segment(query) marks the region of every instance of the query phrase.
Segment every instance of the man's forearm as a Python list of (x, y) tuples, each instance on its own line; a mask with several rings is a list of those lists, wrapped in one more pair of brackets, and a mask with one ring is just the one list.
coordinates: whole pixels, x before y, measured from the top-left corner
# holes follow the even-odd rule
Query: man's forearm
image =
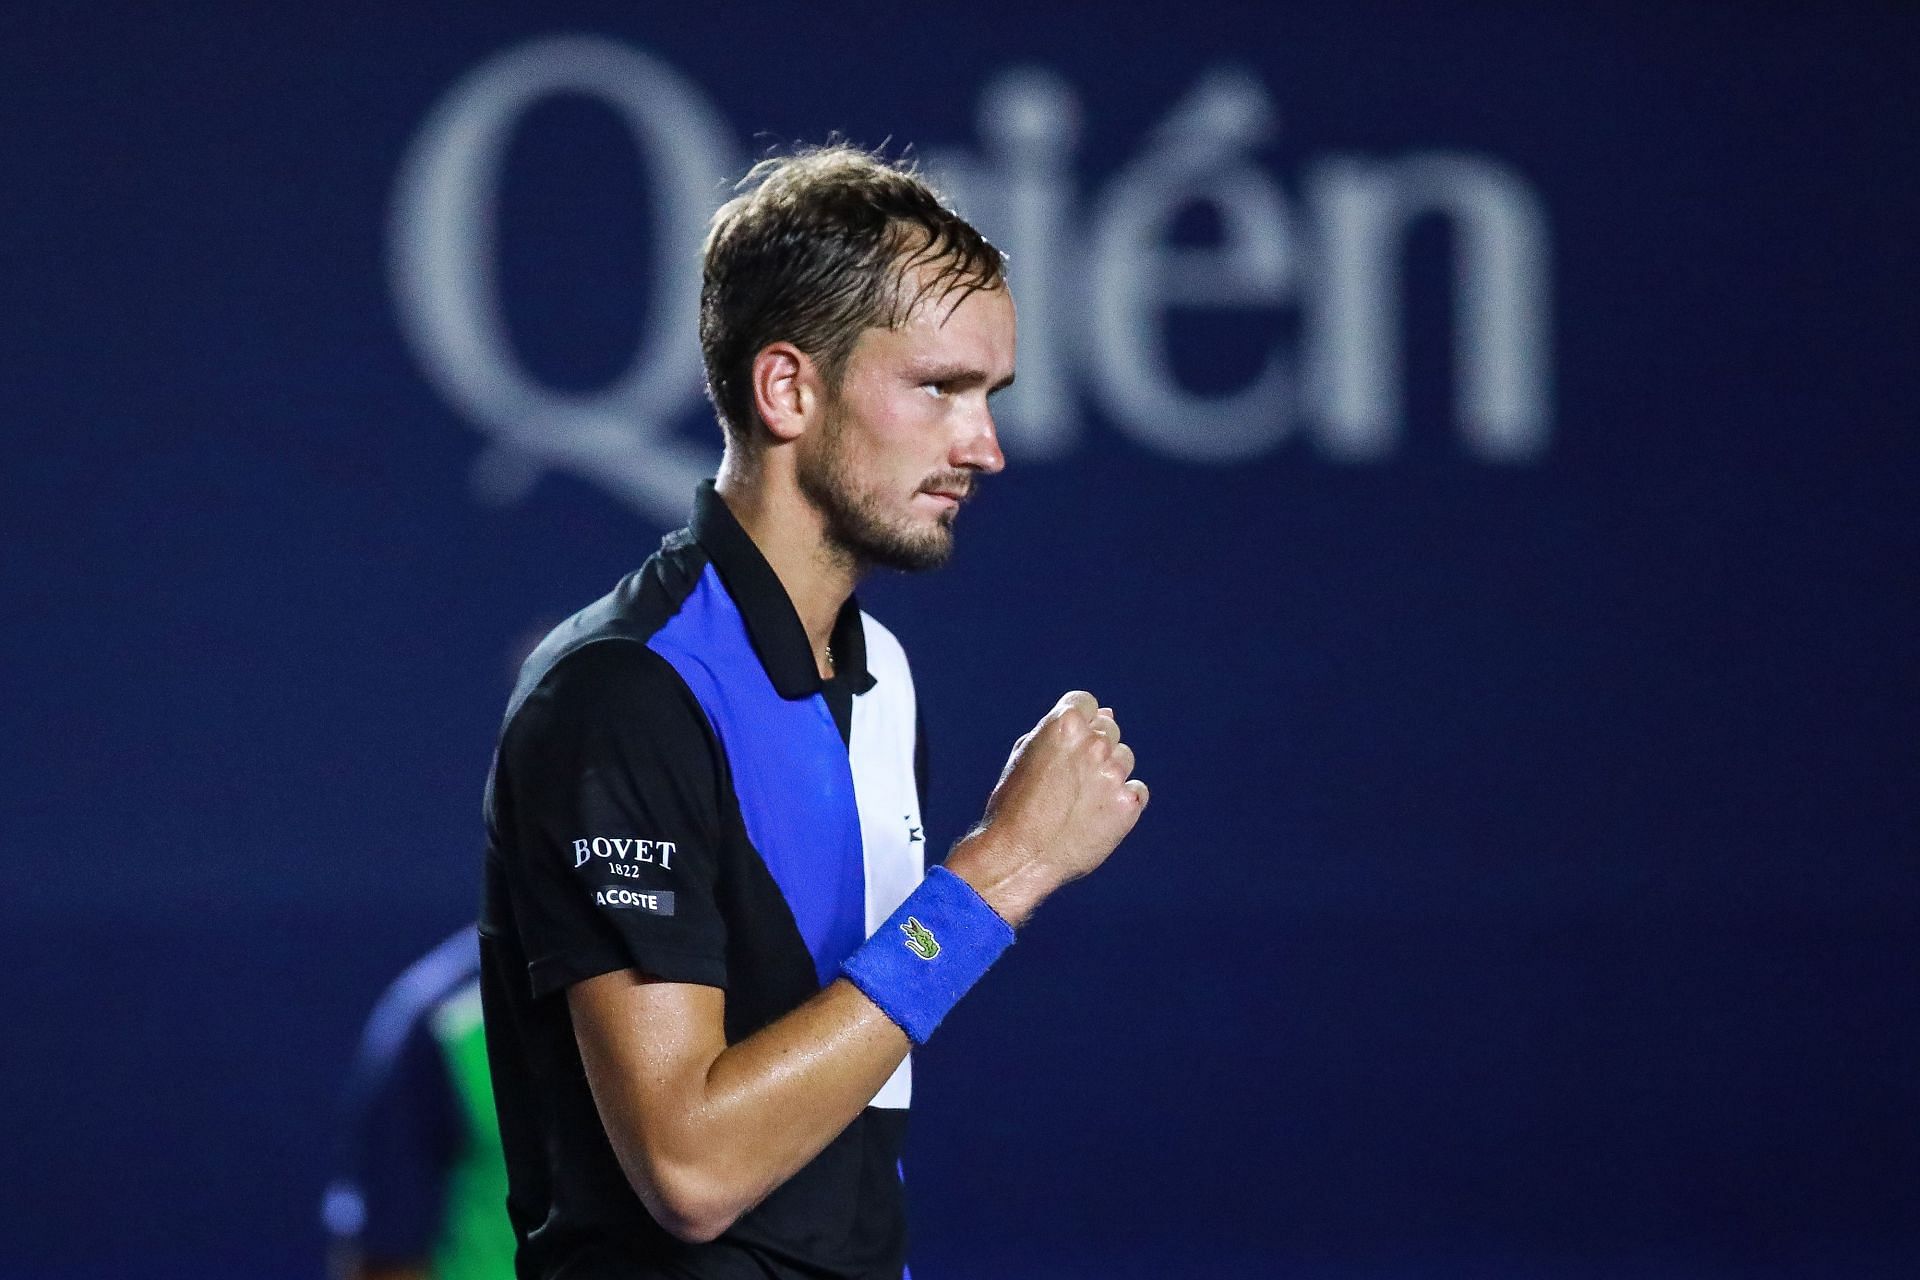
[(733, 1046), (694, 1039), (684, 1033), (694, 1028), (721, 1026), (718, 1006), (725, 998), (717, 989), (648, 982), (625, 970), (580, 983), (568, 994), (584, 1064), (605, 1127), (630, 1181), (651, 1213), (672, 1233), (690, 1240), (711, 1239), (804, 1166), (859, 1115), (909, 1051), (908, 1037), (862, 993), (844, 980), (836, 981), (796, 1009)]
[(708, 1073), (706, 1093), (712, 1130), (730, 1140), (726, 1146), (740, 1172), (753, 1171), (762, 1184), (745, 1207), (757, 1202), (815, 1156), (861, 1113), (907, 1055), (910, 1046), (906, 1034), (849, 982), (835, 981), (799, 1008), (721, 1053)]

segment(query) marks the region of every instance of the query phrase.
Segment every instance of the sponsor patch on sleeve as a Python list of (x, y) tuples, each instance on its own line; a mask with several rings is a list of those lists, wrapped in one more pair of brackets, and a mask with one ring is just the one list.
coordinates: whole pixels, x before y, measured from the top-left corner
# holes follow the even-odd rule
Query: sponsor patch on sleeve
[(659, 916), (675, 915), (675, 892), (664, 885), (673, 883), (677, 844), (672, 841), (627, 836), (582, 838), (572, 841), (571, 856), (573, 870), (591, 886), (595, 906), (612, 910), (637, 911)]
[(668, 890), (647, 890), (617, 886), (595, 889), (594, 901), (597, 906), (612, 909), (636, 910), (659, 916), (673, 916), (675, 911), (675, 892)]
[(677, 847), (676, 842), (626, 837), (596, 837), (573, 840), (573, 867), (579, 869), (598, 859), (610, 865), (657, 865), (666, 870), (672, 870)]

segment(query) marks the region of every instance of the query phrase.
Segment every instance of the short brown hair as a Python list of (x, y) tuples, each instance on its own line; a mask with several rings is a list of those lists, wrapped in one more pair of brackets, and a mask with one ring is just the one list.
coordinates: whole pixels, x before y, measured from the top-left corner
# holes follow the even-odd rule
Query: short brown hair
[[(922, 301), (999, 287), (1004, 281), (1004, 256), (947, 204), (910, 163), (834, 142), (762, 160), (743, 177), (736, 196), (715, 212), (706, 241), (699, 329), (709, 397), (730, 440), (746, 441), (756, 420), (749, 374), (754, 357), (771, 342), (789, 341), (813, 358), (830, 385), (835, 387), (862, 330), (897, 325)], [(907, 288), (909, 275), (927, 264), (936, 268)]]

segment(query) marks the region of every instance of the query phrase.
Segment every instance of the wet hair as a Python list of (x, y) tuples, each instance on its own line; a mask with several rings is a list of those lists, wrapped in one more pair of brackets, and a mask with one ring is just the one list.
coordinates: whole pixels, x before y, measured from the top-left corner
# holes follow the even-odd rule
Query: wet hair
[(1003, 285), (1004, 257), (907, 162), (836, 142), (761, 160), (741, 179), (736, 195), (714, 214), (705, 244), (699, 330), (709, 398), (731, 443), (748, 443), (756, 433), (750, 370), (755, 356), (772, 342), (788, 341), (810, 356), (834, 389), (862, 330), (900, 325), (924, 300), (956, 306), (974, 291)]

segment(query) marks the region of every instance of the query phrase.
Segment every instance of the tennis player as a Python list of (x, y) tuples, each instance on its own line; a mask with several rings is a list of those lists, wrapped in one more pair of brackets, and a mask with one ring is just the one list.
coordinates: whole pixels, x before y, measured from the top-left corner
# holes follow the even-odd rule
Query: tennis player
[(1050, 894), (1100, 865), (1135, 823), (1148, 797), (1112, 712), (1085, 692), (1068, 693), (1017, 743), (979, 823), (928, 871), (921, 818), (925, 763), (912, 677), (899, 641), (858, 605), (854, 588), (873, 568), (931, 569), (949, 558), (959, 509), (1003, 463), (990, 398), (1014, 380), (1015, 316), (999, 253), (910, 169), (847, 147), (827, 147), (762, 162), (714, 218), (705, 251), (700, 331), (710, 396), (726, 440), (720, 475), (695, 494), (690, 523), (607, 595), (557, 627), (527, 660), (507, 710), (486, 797), (489, 836), (482, 943), (486, 1024), (521, 1277), (902, 1277), (907, 1249), (899, 1158), (911, 1088), (911, 1056)]

